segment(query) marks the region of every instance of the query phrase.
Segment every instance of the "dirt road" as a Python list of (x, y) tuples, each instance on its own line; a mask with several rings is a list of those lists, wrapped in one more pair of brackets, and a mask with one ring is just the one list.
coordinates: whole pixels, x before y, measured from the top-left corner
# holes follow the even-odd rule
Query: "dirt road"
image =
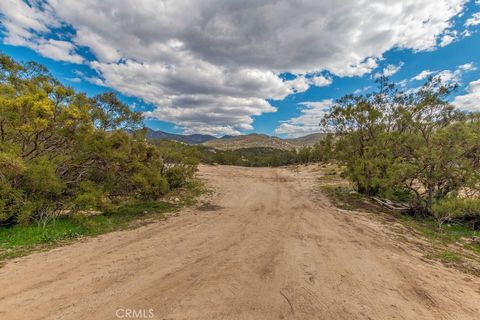
[(214, 193), (203, 200), (205, 204), (184, 211), (179, 216), (133, 230), (112, 233), (41, 253), (37, 253), (10, 262), (0, 270), (0, 319), (122, 319), (141, 318), (164, 319), (449, 319), (480, 319), (480, 279), (422, 258), (422, 253), (409, 243), (400, 241), (393, 230), (365, 214), (343, 211), (335, 208), (320, 194), (314, 192), (314, 184), (319, 173), (309, 168), (296, 172), (289, 169), (218, 167), (202, 167), (200, 173)]

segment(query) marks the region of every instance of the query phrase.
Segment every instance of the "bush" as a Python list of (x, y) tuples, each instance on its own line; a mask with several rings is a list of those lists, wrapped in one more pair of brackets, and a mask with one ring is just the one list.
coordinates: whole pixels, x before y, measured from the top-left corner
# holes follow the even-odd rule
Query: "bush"
[(157, 199), (168, 192), (170, 188), (167, 178), (161, 175), (159, 170), (145, 169), (140, 172), (134, 174), (131, 179), (136, 189), (136, 193), (138, 198), (146, 200), (153, 200)]
[[(464, 212), (475, 210), (473, 202), (448, 199), (443, 202), (438, 202), (464, 190), (480, 191), (480, 114), (461, 112), (449, 103), (450, 95), (456, 86), (447, 83), (438, 78), (431, 78), (417, 90), (403, 93), (384, 77), (378, 77), (378, 91), (360, 95), (347, 95), (338, 100), (329, 110), (321, 121), (324, 128), (336, 132), (333, 142), (333, 156), (345, 166), (345, 174), (354, 184), (359, 192), (371, 196), (380, 196), (402, 201), (407, 201), (416, 212), (436, 216), (441, 221), (441, 216), (460, 215)], [(438, 201), (435, 210), (432, 205)]]
[(13, 188), (8, 184), (4, 182), (0, 182), (0, 225), (11, 225), (17, 223), (17, 215), (19, 211), (22, 206), (22, 199), (23, 194), (21, 190)]
[(105, 196), (103, 188), (91, 181), (83, 181), (79, 183), (78, 190), (73, 199), (73, 208), (76, 210), (85, 210), (101, 208), (104, 204), (105, 200)]
[(120, 101), (114, 93), (103, 93), (91, 98), (62, 85), (48, 73), (47, 69), (35, 63), (20, 64), (5, 56), (0, 54), (0, 118), (2, 126), (0, 133), (0, 225), (12, 225), (18, 223), (45, 222), (61, 213), (90, 209), (104, 208), (112, 203), (120, 204), (136, 198), (154, 200), (164, 195), (172, 188), (183, 186), (196, 168), (195, 157), (173, 147), (161, 149), (151, 145), (145, 139), (145, 130), (139, 130), (143, 124), (142, 113), (131, 111), (129, 107)]
[(469, 221), (474, 229), (478, 227), (478, 223), (480, 220), (480, 199), (466, 198), (453, 197), (450, 197), (437, 201), (432, 207), (433, 214), (437, 221), (440, 226), (444, 223), (449, 221), (462, 220), (469, 220)]
[(165, 170), (165, 175), (169, 185), (172, 188), (179, 188), (185, 185), (187, 181), (190, 177), (190, 171), (185, 168), (178, 166), (173, 166)]

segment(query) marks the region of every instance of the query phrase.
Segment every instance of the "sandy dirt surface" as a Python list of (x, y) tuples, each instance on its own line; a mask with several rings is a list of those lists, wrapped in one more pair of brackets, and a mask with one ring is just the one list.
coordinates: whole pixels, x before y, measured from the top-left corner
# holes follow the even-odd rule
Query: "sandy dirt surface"
[(309, 167), (296, 171), (286, 168), (248, 168), (202, 166), (199, 174), (213, 192), (194, 208), (184, 210), (179, 216), (132, 230), (111, 233), (45, 252), (40, 252), (8, 262), (0, 271), (0, 319), (127, 319), (132, 318), (171, 319), (456, 319), (480, 319), (480, 279), (439, 263), (422, 259), (422, 252), (408, 242), (399, 241), (394, 231), (366, 214), (344, 211), (333, 207), (322, 194), (313, 191), (319, 171)]

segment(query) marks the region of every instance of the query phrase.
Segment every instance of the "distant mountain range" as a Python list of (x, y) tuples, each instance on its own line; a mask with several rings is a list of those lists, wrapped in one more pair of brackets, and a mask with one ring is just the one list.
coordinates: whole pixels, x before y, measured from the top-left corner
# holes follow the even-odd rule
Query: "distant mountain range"
[(285, 150), (290, 150), (295, 148), (295, 146), (284, 140), (280, 138), (266, 135), (253, 133), (254, 134), (243, 135), (226, 138), (216, 139), (207, 141), (202, 144), (216, 149), (225, 150), (232, 150), (246, 148), (271, 148)]
[(171, 140), (185, 143), (190, 144), (200, 144), (207, 141), (217, 139), (215, 136), (198, 134), (186, 135), (174, 134), (161, 131), (157, 130), (147, 129), (147, 138), (153, 140)]
[(227, 135), (220, 138), (210, 135), (195, 134), (189, 135), (174, 134), (156, 130), (148, 129), (147, 134), (147, 138), (153, 140), (171, 140), (194, 145), (196, 144), (200, 144), (217, 149), (224, 150), (232, 150), (246, 148), (271, 148), (285, 150), (289, 150), (304, 146), (313, 145), (322, 139), (324, 135), (323, 133), (316, 133), (297, 138), (287, 139), (255, 133), (246, 135), (232, 136)]
[(325, 137), (325, 133), (314, 133), (308, 135), (295, 138), (285, 139), (284, 140), (294, 145), (299, 146), (309, 146), (313, 145), (321, 140)]

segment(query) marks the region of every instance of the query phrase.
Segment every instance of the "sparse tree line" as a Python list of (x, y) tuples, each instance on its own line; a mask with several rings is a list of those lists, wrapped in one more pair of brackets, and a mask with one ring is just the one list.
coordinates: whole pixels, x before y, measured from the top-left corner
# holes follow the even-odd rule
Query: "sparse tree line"
[(417, 90), (406, 92), (400, 91), (384, 77), (377, 81), (379, 85), (376, 92), (366, 95), (348, 95), (338, 100), (321, 122), (321, 126), (331, 132), (330, 139), (326, 139), (323, 147), (332, 159), (339, 161), (345, 168), (344, 174), (353, 182), (358, 192), (371, 196), (377, 196), (409, 203), (414, 213), (434, 216), (440, 224), (453, 219), (470, 219), (478, 224), (480, 220), (480, 114), (462, 112), (455, 109), (447, 99), (456, 86), (443, 83), (441, 79), (433, 78)]
[(233, 150), (218, 150), (210, 147), (199, 145), (189, 145), (179, 142), (163, 140), (152, 141), (152, 143), (162, 150), (162, 154), (166, 155), (170, 159), (184, 159), (184, 161), (208, 164), (212, 164), (229, 165), (251, 167), (274, 167), (301, 164), (305, 164), (327, 160), (328, 153), (325, 149), (325, 143), (318, 143), (312, 146), (303, 147), (297, 150), (283, 150), (272, 148), (261, 147), (249, 148), (244, 148)]
[(4, 55), (0, 55), (0, 225), (10, 225), (43, 221), (62, 213), (95, 208), (100, 208), (131, 199), (152, 200), (163, 196), (171, 189), (181, 187), (194, 172), (196, 164), (182, 159), (169, 159), (156, 147), (146, 142), (142, 125), (143, 120), (140, 113), (132, 111), (112, 93), (104, 93), (91, 98), (62, 85), (48, 73), (45, 67), (33, 62), (19, 63)]

